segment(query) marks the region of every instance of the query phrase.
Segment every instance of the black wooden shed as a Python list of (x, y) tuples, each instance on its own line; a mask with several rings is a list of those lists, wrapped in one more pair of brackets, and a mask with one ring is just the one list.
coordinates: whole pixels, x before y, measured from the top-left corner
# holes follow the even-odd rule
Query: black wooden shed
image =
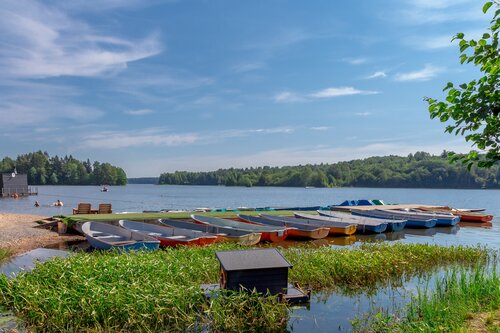
[(237, 291), (243, 289), (250, 291), (254, 289), (258, 292), (265, 293), (269, 292), (270, 294), (275, 295), (285, 292), (288, 286), (288, 270), (292, 266), (277, 249), (252, 249), (250, 250), (222, 251), (215, 253), (220, 263), (221, 272), (220, 275), (220, 288)]
[(5, 173), (1, 174), (0, 181), (0, 185), (1, 195), (4, 197), (18, 195), (20, 196), (29, 195), (30, 193), (27, 176), (26, 174), (18, 174), (15, 172), (11, 173)]

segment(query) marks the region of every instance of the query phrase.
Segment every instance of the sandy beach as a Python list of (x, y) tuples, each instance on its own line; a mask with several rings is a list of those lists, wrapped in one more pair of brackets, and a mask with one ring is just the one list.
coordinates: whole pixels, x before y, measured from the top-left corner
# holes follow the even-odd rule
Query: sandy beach
[(0, 213), (0, 248), (5, 248), (10, 250), (15, 255), (23, 253), (33, 249), (64, 241), (84, 239), (82, 236), (72, 234), (64, 235), (59, 235), (57, 231), (53, 231), (41, 228), (33, 228), (39, 224), (35, 222), (48, 217), (45, 216), (41, 216), (22, 214)]

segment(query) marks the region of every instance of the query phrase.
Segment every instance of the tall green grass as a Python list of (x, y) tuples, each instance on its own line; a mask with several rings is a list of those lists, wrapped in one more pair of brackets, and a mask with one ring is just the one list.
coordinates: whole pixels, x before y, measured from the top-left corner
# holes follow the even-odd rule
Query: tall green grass
[[(434, 288), (430, 289), (426, 288), (420, 289), (407, 306), (402, 316), (378, 313), (373, 321), (369, 321), (356, 328), (357, 331), (368, 332), (466, 332), (469, 320), (474, 319), (478, 314), (496, 312), (500, 309), (500, 279), (497, 273), (496, 266), (492, 269), (484, 265), (480, 265), (472, 270), (463, 269), (449, 271), (444, 278), (436, 281)], [(493, 331), (500, 332), (500, 327), (495, 327)]]
[[(10, 280), (0, 274), (0, 303), (10, 308), (35, 331), (155, 331), (166, 330), (177, 331), (210, 329), (217, 331), (279, 331), (285, 329), (288, 317), (286, 305), (277, 302), (272, 298), (265, 298), (239, 293), (224, 295), (206, 301), (200, 287), (200, 283), (216, 283), (218, 279), (219, 264), (214, 255), (215, 251), (243, 248), (236, 244), (217, 244), (211, 247), (170, 249), (159, 251), (124, 254), (114, 253), (80, 253), (64, 259), (57, 258), (40, 265), (31, 273), (21, 274)], [(398, 280), (450, 263), (470, 264), (487, 260), (488, 252), (481, 248), (455, 247), (448, 248), (430, 245), (407, 244), (403, 245), (371, 244), (352, 249), (334, 249), (330, 248), (312, 249), (281, 249), (282, 253), (294, 266), (289, 279), (317, 290), (336, 286), (355, 289)]]
[(336, 287), (341, 287), (348, 290), (372, 289), (381, 283), (399, 285), (403, 282), (403, 278), (410, 278), (421, 273), (449, 264), (459, 264), (466, 265), (488, 261), (488, 251), (479, 247), (468, 247), (456, 246), (448, 247), (423, 244), (404, 244), (400, 243), (392, 244), (379, 243), (375, 244), (366, 244), (354, 249), (345, 248), (341, 249), (325, 247), (313, 249), (295, 248), (287, 251), (286, 256), (294, 265), (291, 274), (291, 279), (315, 289), (322, 289)]
[(6, 249), (0, 248), (0, 263), (1, 263), (8, 259), (12, 254), (10, 250)]

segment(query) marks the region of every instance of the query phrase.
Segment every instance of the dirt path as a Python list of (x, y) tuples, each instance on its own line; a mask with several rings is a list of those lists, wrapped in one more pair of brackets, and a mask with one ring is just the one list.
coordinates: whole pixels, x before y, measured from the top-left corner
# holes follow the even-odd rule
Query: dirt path
[(11, 251), (14, 255), (23, 253), (33, 249), (60, 242), (79, 239), (85, 239), (81, 236), (75, 235), (60, 235), (55, 231), (39, 228), (33, 228), (38, 225), (35, 221), (38, 221), (47, 217), (22, 214), (0, 213), (0, 248), (5, 248)]

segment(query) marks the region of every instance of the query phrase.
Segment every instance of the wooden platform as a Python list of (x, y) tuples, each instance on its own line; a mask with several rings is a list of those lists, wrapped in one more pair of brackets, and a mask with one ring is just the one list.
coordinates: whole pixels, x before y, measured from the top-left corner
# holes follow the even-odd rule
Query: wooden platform
[[(286, 302), (290, 304), (294, 304), (309, 303), (311, 295), (311, 291), (309, 289), (307, 292), (302, 290), (300, 287), (292, 285), (293, 284), (288, 284), (288, 289), (287, 287), (286, 293), (278, 294), (278, 299), (281, 301)], [(217, 295), (223, 291), (220, 288), (219, 284), (203, 284), (199, 287), (205, 292), (205, 297), (209, 299), (213, 297), (217, 297)]]

